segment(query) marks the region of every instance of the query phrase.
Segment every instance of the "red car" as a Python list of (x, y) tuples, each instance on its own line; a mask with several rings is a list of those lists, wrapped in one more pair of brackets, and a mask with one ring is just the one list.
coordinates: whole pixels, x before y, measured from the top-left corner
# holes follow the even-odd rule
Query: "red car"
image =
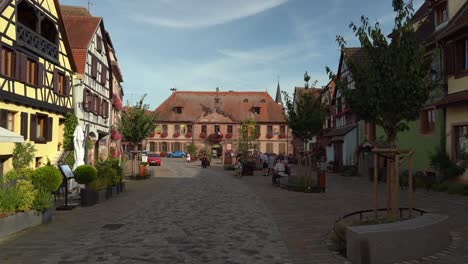
[(161, 160), (159, 155), (154, 153), (149, 153), (147, 157), (147, 161), (150, 166), (161, 166)]

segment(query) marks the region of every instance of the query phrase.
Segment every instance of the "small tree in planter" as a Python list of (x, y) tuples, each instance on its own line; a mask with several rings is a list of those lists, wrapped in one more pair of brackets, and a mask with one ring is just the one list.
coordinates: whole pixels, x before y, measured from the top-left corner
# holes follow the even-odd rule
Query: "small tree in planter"
[(91, 206), (97, 203), (98, 196), (96, 191), (92, 190), (93, 189), (88, 188), (89, 184), (97, 179), (97, 173), (96, 169), (92, 166), (88, 165), (82, 165), (77, 167), (74, 172), (75, 178), (77, 182), (86, 186), (85, 188), (80, 190), (81, 202), (82, 206)]
[(13, 168), (16, 169), (20, 169), (24, 168), (29, 167), (31, 163), (34, 159), (35, 157), (35, 153), (37, 150), (33, 144), (29, 142), (25, 143), (15, 143), (15, 147), (12, 154), (13, 158)]
[(256, 124), (253, 119), (247, 118), (242, 121), (241, 127), (239, 131), (239, 138), (237, 144), (237, 150), (240, 155), (243, 164), (242, 169), (242, 175), (253, 175), (255, 168), (255, 160), (251, 160), (250, 153), (256, 151), (258, 147), (257, 141), (255, 135), (255, 130)]
[(195, 144), (189, 144), (187, 147), (187, 151), (190, 155), (191, 162), (192, 161), (196, 160), (196, 158), (197, 148)]
[(46, 166), (42, 167), (35, 170), (32, 175), (32, 182), (34, 186), (38, 189), (42, 189), (47, 191), (50, 192), (48, 193), (57, 191), (61, 184), (62, 184), (63, 178), (61, 172), (56, 168), (52, 166)]

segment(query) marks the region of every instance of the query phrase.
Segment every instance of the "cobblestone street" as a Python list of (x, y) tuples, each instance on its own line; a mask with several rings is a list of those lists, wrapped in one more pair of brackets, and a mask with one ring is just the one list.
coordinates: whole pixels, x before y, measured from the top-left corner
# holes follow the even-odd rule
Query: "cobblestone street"
[[(183, 159), (163, 159), (163, 166), (152, 168), (153, 178), (145, 181), (129, 181), (125, 192), (117, 197), (89, 208), (80, 208), (66, 212), (56, 212), (54, 221), (50, 224), (28, 230), (0, 242), (0, 263), (219, 263), (289, 263), (293, 264), (312, 263), (346, 263), (329, 251), (325, 243), (325, 238), (336, 218), (352, 211), (370, 208), (372, 204), (372, 184), (363, 178), (352, 178), (331, 174), (327, 178), (329, 188), (327, 194), (308, 194), (284, 191), (271, 186), (269, 177), (256, 176), (239, 179), (233, 176), (233, 171), (224, 171), (219, 165), (203, 169), (197, 164), (186, 164)], [(450, 215), (452, 230), (461, 237), (461, 244), (457, 244), (449, 253), (421, 262), (428, 263), (468, 263), (468, 234), (466, 224), (468, 217), (466, 210), (468, 203), (467, 197), (422, 191), (416, 191), (416, 207), (433, 212)], [(382, 183), (379, 190), (383, 199), (385, 187)], [(402, 202), (404, 206), (407, 197), (402, 192)], [(102, 228), (108, 224), (118, 224), (109, 228)]]

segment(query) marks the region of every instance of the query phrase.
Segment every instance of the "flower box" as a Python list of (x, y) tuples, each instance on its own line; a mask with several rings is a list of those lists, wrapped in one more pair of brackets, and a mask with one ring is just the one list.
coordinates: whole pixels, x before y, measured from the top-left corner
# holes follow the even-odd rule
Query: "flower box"
[(192, 133), (190, 132), (189, 132), (185, 134), (186, 139), (187, 138), (191, 138), (192, 137)]
[(257, 139), (260, 138), (261, 134), (256, 134), (253, 136)]
[(0, 238), (2, 238), (23, 230), (29, 228), (43, 224), (43, 217), (42, 213), (38, 213), (34, 211), (28, 211), (30, 212), (18, 213), (6, 217), (4, 218), (0, 218)]
[(231, 139), (233, 136), (233, 134), (231, 133), (227, 133), (225, 137), (227, 139)]
[(286, 135), (284, 134), (279, 134), (279, 138), (281, 139), (285, 139), (286, 137)]
[(207, 136), (207, 134), (203, 132), (201, 133), (200, 133), (199, 137), (202, 138), (206, 138)]
[(161, 134), (161, 138), (165, 138), (169, 135), (168, 134), (167, 132), (164, 132)]
[(180, 133), (179, 132), (175, 132), (173, 135), (174, 138), (178, 138), (180, 135)]
[(265, 136), (269, 139), (273, 138), (273, 134), (271, 133), (269, 133)]

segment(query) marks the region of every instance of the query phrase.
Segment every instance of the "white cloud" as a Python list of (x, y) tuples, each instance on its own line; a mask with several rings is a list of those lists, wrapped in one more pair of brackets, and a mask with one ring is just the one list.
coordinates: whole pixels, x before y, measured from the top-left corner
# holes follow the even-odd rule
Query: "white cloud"
[(120, 3), (126, 10), (130, 10), (130, 18), (138, 22), (145, 23), (150, 25), (174, 28), (181, 28), (186, 29), (207, 27), (226, 23), (254, 15), (272, 9), (285, 3), (289, 0), (238, 0), (234, 1), (228, 0), (200, 0), (196, 1), (190, 0), (174, 0), (170, 1), (166, 0), (153, 1), (149, 0), (144, 0), (142, 4), (136, 5), (132, 3)]

